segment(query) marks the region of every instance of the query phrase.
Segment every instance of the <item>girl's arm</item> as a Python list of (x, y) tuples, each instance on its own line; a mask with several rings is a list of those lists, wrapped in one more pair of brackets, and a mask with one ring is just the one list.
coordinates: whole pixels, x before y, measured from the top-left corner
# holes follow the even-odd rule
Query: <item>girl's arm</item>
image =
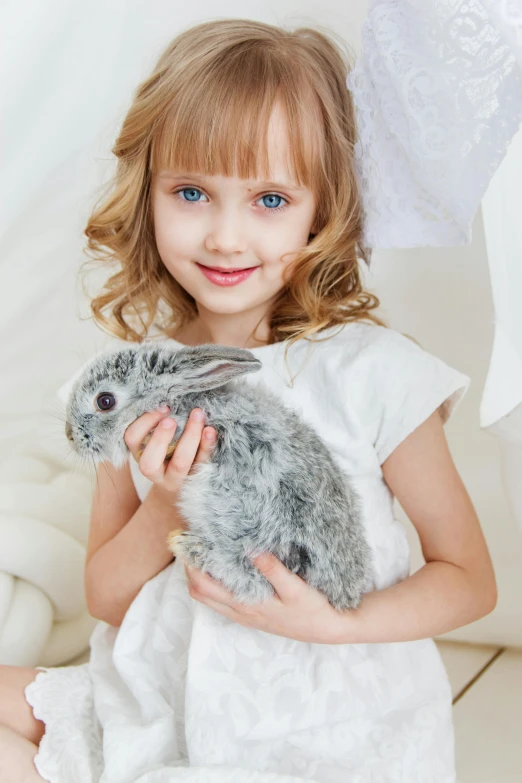
[[(89, 614), (114, 626), (120, 625), (129, 607), (145, 583), (162, 571), (174, 558), (167, 544), (168, 534), (176, 529), (187, 529), (188, 525), (176, 507), (179, 490), (194, 464), (209, 460), (214, 443), (215, 431), (192, 413), (167, 468), (164, 467), (167, 450), (173, 431), (157, 425), (167, 412), (160, 409), (143, 414), (125, 430), (125, 441), (131, 453), (138, 462), (141, 472), (153, 482), (142, 504), (134, 487), (129, 464), (120, 470), (105, 462), (98, 473), (98, 480), (92, 508), (85, 572), (85, 590)], [(142, 455), (138, 456), (140, 447), (146, 435), (152, 431), (152, 436)], [(207, 437), (201, 438), (204, 431)]]
[[(176, 528), (186, 529), (187, 525), (170, 502), (166, 501), (157, 487), (152, 486), (148, 494), (132, 516), (88, 558), (85, 568), (85, 589), (88, 608), (91, 615), (114, 626), (120, 625), (128, 608), (145, 583), (166, 567), (174, 558), (167, 545), (168, 533)], [(118, 513), (115, 507), (112, 513), (117, 517)]]
[(411, 576), (392, 587), (366, 594), (358, 608), (342, 615), (338, 637), (338, 643), (398, 642), (426, 638), (441, 634), (472, 622), (491, 612), (496, 607), (497, 593), (493, 567), (475, 510), (451, 457), (439, 414), (437, 410), (398, 446), (381, 466), (385, 480), (418, 532), (426, 564)]

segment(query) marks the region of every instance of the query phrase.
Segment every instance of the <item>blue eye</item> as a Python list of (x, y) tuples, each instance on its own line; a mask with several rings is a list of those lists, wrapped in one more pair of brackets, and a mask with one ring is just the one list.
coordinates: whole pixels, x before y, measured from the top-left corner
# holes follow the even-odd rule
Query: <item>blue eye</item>
[[(288, 201), (278, 194), (267, 194), (259, 198), (265, 203), (261, 206), (265, 211), (270, 212), (280, 211), (286, 208)], [(178, 190), (174, 191), (174, 195), (180, 196), (182, 200), (191, 203), (200, 203), (199, 196), (205, 196), (198, 188), (193, 187), (191, 188), (181, 188)]]
[[(280, 203), (286, 199), (276, 194), (268, 194), (262, 197), (263, 202), (265, 199), (272, 200), (272, 202), (272, 203), (267, 206), (266, 203), (264, 206), (270, 211), (275, 211), (286, 208), (285, 207), (288, 202), (286, 202), (284, 206), (280, 206)], [(279, 204), (274, 204), (273, 200), (279, 200)]]
[[(183, 197), (182, 199), (193, 203), (197, 202), (197, 195), (203, 195), (199, 189), (195, 188), (185, 188), (175, 192), (178, 194), (187, 193), (191, 195), (187, 198)], [(192, 196), (196, 196), (196, 198), (192, 198)]]

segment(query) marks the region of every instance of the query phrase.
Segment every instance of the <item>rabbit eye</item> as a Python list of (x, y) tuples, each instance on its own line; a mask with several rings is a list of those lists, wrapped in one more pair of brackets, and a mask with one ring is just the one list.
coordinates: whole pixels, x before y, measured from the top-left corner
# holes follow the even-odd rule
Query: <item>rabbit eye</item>
[(105, 411), (112, 409), (116, 403), (116, 400), (113, 394), (109, 393), (102, 393), (97, 396), (96, 401), (97, 406), (100, 410)]

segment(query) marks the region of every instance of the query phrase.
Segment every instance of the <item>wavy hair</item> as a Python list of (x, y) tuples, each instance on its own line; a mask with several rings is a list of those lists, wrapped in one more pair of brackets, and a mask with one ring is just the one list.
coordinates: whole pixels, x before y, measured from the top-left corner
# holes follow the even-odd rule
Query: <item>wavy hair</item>
[(353, 163), (356, 128), (353, 103), (345, 82), (351, 61), (341, 38), (335, 42), (333, 33), (305, 27), (292, 31), (253, 20), (225, 19), (195, 25), (178, 35), (161, 55), (151, 75), (137, 89), (112, 150), (118, 161), (109, 189), (95, 207), (84, 231), (88, 239), (86, 254), (98, 263), (119, 265), (90, 305), (94, 319), (104, 330), (124, 340), (141, 342), (153, 328), (170, 337), (197, 316), (196, 302), (169, 273), (162, 262), (155, 243), (151, 205), (151, 179), (161, 168), (175, 168), (212, 175), (265, 178), (268, 172), (267, 129), (275, 100), (281, 100), (291, 142), (290, 170), (299, 185), (311, 188), (317, 197), (316, 232), (285, 269), (284, 285), (272, 306), (268, 344), (285, 340), (289, 344), (334, 326), (362, 319), (386, 326), (372, 311), (380, 305), (379, 299), (362, 286), (360, 261), (369, 265), (370, 251), (362, 246), (363, 214)]

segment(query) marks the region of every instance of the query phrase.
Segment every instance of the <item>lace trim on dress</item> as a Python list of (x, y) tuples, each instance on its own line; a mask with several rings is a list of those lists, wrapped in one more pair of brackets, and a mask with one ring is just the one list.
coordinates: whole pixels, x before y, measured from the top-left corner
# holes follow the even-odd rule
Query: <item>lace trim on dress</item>
[(103, 768), (102, 731), (94, 711), (91, 679), (88, 670), (88, 664), (77, 666), (58, 667), (49, 669), (42, 667), (34, 680), (25, 689), (26, 699), (32, 708), (35, 718), (45, 723), (45, 730), (34, 763), (40, 775), (51, 783), (98, 783)]

